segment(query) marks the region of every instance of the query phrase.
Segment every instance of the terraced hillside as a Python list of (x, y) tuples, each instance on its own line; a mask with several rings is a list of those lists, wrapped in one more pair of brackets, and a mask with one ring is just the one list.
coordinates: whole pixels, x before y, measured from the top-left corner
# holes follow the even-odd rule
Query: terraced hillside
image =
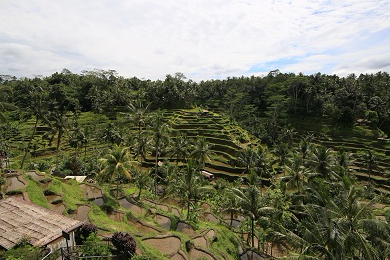
[[(312, 135), (311, 142), (318, 145), (322, 145), (337, 151), (342, 150), (350, 154), (350, 168), (352, 173), (360, 180), (364, 183), (372, 182), (377, 190), (390, 194), (390, 139), (383, 138), (381, 132), (377, 130), (364, 125), (357, 124), (351, 127), (340, 126), (338, 127), (332, 127), (330, 121), (317, 118), (297, 118), (291, 121), (292, 126), (295, 128), (300, 136), (307, 135)], [(367, 155), (370, 151), (373, 155), (374, 167), (369, 170)]]
[[(245, 169), (235, 165), (238, 153), (248, 145), (255, 146), (259, 145), (256, 138), (250, 136), (247, 132), (218, 113), (206, 110), (169, 110), (164, 115), (168, 118), (172, 129), (171, 135), (174, 142), (177, 133), (185, 134), (190, 138), (195, 139), (198, 137), (205, 137), (206, 141), (211, 144), (211, 149), (213, 153), (212, 160), (206, 163), (205, 170), (217, 176), (233, 180), (241, 176)], [(154, 163), (153, 159), (150, 155), (147, 161), (150, 165)], [(166, 155), (161, 158), (161, 160), (172, 160), (172, 158)]]
[(152, 259), (175, 259), (179, 260), (202, 259), (216, 260), (221, 259), (247, 259), (248, 252), (240, 236), (248, 234), (241, 234), (237, 226), (241, 223), (242, 217), (234, 220), (235, 224), (231, 231), (228, 227), (230, 221), (228, 216), (224, 216), (212, 211), (210, 205), (206, 203), (202, 204), (203, 211), (197, 223), (187, 221), (182, 208), (175, 199), (167, 197), (160, 202), (145, 198), (138, 201), (133, 198), (134, 189), (122, 185), (123, 196), (117, 200), (112, 197), (109, 184), (102, 187), (87, 183), (79, 183), (75, 180), (59, 178), (51, 175), (28, 170), (24, 175), (17, 171), (9, 175), (3, 188), (6, 193), (6, 198), (12, 197), (31, 202), (61, 214), (65, 214), (80, 221), (94, 223), (98, 228), (98, 234), (102, 237), (110, 238), (115, 231), (128, 232), (134, 236), (137, 243), (136, 255), (147, 255)]

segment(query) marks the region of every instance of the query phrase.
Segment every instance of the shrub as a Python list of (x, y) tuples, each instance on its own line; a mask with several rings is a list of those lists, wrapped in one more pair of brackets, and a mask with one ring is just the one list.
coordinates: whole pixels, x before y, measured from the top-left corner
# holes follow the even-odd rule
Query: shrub
[(93, 224), (89, 223), (84, 223), (76, 230), (75, 235), (76, 244), (80, 245), (84, 243), (84, 241), (91, 235), (89, 234), (95, 233), (96, 235), (97, 231), (97, 226)]
[(81, 251), (83, 256), (109, 256), (111, 255), (111, 251), (108, 245), (103, 243), (100, 242), (102, 242), (100, 238), (98, 237), (96, 233), (91, 233), (86, 239), (83, 246), (81, 247)]
[(116, 248), (119, 254), (120, 255), (130, 259), (135, 253), (136, 249), (136, 242), (135, 240), (129, 233), (115, 232), (112, 237), (112, 243)]

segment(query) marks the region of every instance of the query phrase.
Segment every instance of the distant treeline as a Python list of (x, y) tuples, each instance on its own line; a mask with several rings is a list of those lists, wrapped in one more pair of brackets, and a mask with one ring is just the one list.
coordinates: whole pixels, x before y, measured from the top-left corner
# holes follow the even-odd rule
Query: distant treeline
[(196, 82), (189, 80), (181, 73), (166, 76), (164, 80), (151, 81), (119, 76), (114, 70), (103, 70), (85, 71), (80, 74), (75, 74), (65, 68), (61, 73), (57, 72), (48, 77), (24, 78), (18, 78), (7, 76), (0, 76), (0, 112), (17, 109), (24, 111), (35, 108), (44, 111), (57, 111), (62, 114), (68, 111), (92, 111), (100, 113), (109, 113), (126, 110), (127, 106), (138, 100), (148, 104), (151, 109), (163, 109), (186, 108), (195, 106), (217, 109), (226, 113), (233, 119), (254, 132), (258, 131), (259, 118), (277, 119), (292, 115), (328, 117), (333, 123), (351, 124), (358, 120), (389, 133), (390, 127), (390, 75), (386, 72), (379, 72), (375, 74), (362, 74), (358, 76), (351, 74), (346, 77), (317, 73), (312, 75), (308, 75), (271, 71), (267, 76), (235, 77), (219, 80), (211, 80)]

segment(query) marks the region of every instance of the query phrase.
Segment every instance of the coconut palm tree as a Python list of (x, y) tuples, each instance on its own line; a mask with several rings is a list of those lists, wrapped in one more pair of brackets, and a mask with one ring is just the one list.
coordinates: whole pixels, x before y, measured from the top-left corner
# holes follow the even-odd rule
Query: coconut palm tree
[(199, 169), (196, 166), (192, 160), (189, 160), (184, 170), (180, 172), (175, 180), (174, 186), (176, 191), (180, 196), (185, 204), (187, 209), (187, 215), (186, 219), (188, 220), (191, 215), (191, 205), (195, 203), (197, 199), (198, 194), (203, 186), (203, 177), (200, 173)]
[(294, 153), (291, 158), (288, 159), (287, 163), (284, 167), (287, 172), (287, 176), (282, 177), (282, 181), (287, 183), (287, 186), (289, 186), (292, 188), (296, 188), (299, 194), (301, 192), (304, 187), (305, 182), (307, 182), (308, 178), (312, 177), (317, 175), (318, 174), (310, 173), (309, 169), (304, 166), (303, 164), (303, 160), (300, 154), (298, 154)]
[(371, 177), (374, 170), (380, 170), (377, 163), (377, 158), (375, 154), (370, 150), (367, 150), (365, 154), (364, 154), (362, 158), (363, 158), (364, 165), (365, 165), (369, 175), (369, 181), (371, 184)]
[(308, 190), (307, 196), (311, 202), (308, 204), (304, 205), (304, 213), (298, 221), (296, 231), (289, 233), (290, 237), (295, 245), (300, 249), (293, 259), (322, 259), (326, 260), (361, 259), (378, 260), (383, 258), (381, 250), (390, 245), (390, 225), (384, 220), (375, 219), (373, 215), (373, 208), (374, 200), (367, 203), (362, 203), (358, 188), (349, 181), (344, 178), (343, 181), (333, 183), (330, 187), (332, 191), (324, 190), (319, 185), (312, 187)]
[(136, 99), (135, 101), (128, 106), (130, 113), (126, 115), (127, 120), (125, 121), (129, 121), (133, 123), (137, 126), (137, 134), (138, 140), (140, 137), (142, 128), (145, 127), (149, 119), (149, 106), (144, 104), (141, 99)]
[(103, 182), (108, 182), (112, 183), (116, 182), (117, 188), (116, 198), (118, 198), (119, 192), (119, 186), (120, 178), (123, 177), (130, 179), (132, 175), (131, 176), (130, 170), (132, 166), (135, 162), (130, 160), (130, 157), (128, 152), (128, 148), (123, 148), (114, 143), (113, 148), (109, 151), (106, 158), (98, 159), (103, 164), (104, 168), (99, 172), (98, 179)]
[(300, 142), (298, 146), (298, 147), (297, 151), (301, 154), (303, 166), (304, 165), (306, 164), (306, 160), (308, 156), (311, 151), (312, 146), (310, 142), (311, 136), (306, 136), (308, 137), (303, 138)]
[(45, 100), (47, 96), (47, 92), (45, 92), (41, 86), (35, 86), (31, 85), (32, 89), (28, 91), (30, 96), (28, 108), (28, 112), (30, 116), (34, 116), (35, 117), (35, 121), (32, 133), (29, 141), (26, 146), (23, 157), (21, 163), (21, 169), (23, 169), (25, 160), (30, 147), (34, 139), (36, 132), (37, 127), (40, 120), (46, 123), (48, 123), (47, 116), (47, 100)]
[(146, 187), (147, 187), (148, 183), (150, 183), (150, 172), (146, 170), (142, 170), (141, 168), (134, 168), (134, 172), (133, 177), (134, 177), (135, 185), (137, 186), (138, 190), (137, 200), (139, 200), (141, 197), (142, 190)]
[(158, 166), (159, 158), (161, 150), (165, 147), (169, 141), (169, 134), (170, 130), (169, 125), (166, 119), (161, 111), (157, 111), (152, 117), (150, 126), (154, 141), (153, 142), (154, 146), (155, 158), (155, 171), (154, 175), (155, 181), (154, 179), (155, 185), (155, 196), (157, 196), (158, 174)]
[(197, 137), (193, 146), (193, 150), (191, 154), (191, 157), (196, 161), (199, 166), (200, 170), (201, 170), (205, 167), (205, 163), (211, 160), (211, 156), (215, 154), (211, 151), (212, 145), (207, 141), (205, 137), (201, 136), (202, 137)]
[(259, 156), (255, 150), (250, 147), (247, 147), (247, 148), (239, 152), (238, 156), (237, 157), (237, 161), (240, 166), (244, 166), (245, 168), (244, 172), (242, 173), (248, 173), (253, 170), (258, 166), (259, 158)]
[(332, 168), (333, 167), (335, 163), (335, 159), (331, 150), (328, 148), (324, 146), (319, 146), (314, 148), (313, 152), (308, 162), (312, 169), (319, 174), (324, 177), (331, 177), (335, 175)]
[(251, 246), (253, 247), (255, 246), (254, 242), (255, 236), (255, 222), (259, 217), (264, 216), (272, 212), (273, 208), (265, 206), (261, 198), (260, 192), (257, 186), (258, 182), (258, 178), (255, 172), (252, 170), (248, 177), (248, 183), (249, 183), (248, 187), (243, 190), (237, 188), (233, 188), (232, 191), (236, 196), (239, 202), (240, 208), (244, 215), (250, 218), (251, 234)]
[(280, 158), (276, 161), (279, 163), (279, 166), (283, 166), (284, 165), (289, 154), (289, 148), (288, 144), (283, 142), (284, 143), (277, 143), (275, 146), (273, 152)]
[(190, 141), (185, 133), (184, 134), (180, 133), (178, 133), (172, 144), (169, 148), (169, 152), (167, 152), (173, 156), (176, 155), (176, 166), (177, 166), (180, 160), (187, 160), (187, 157), (189, 153), (190, 143)]
[(146, 160), (146, 154), (149, 148), (151, 142), (150, 137), (147, 132), (141, 132), (140, 136), (135, 139), (135, 144), (137, 156), (138, 160), (142, 163), (143, 160)]

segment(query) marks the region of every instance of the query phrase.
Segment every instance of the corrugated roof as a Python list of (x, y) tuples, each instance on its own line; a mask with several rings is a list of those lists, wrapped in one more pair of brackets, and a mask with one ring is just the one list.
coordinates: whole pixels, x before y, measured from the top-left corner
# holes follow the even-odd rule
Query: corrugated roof
[(33, 246), (43, 246), (62, 236), (62, 231), (70, 232), (80, 226), (82, 222), (57, 213), (35, 204), (14, 198), (8, 198), (6, 199), (0, 200), (0, 246), (10, 249), (16, 245), (23, 238), (28, 237)]

